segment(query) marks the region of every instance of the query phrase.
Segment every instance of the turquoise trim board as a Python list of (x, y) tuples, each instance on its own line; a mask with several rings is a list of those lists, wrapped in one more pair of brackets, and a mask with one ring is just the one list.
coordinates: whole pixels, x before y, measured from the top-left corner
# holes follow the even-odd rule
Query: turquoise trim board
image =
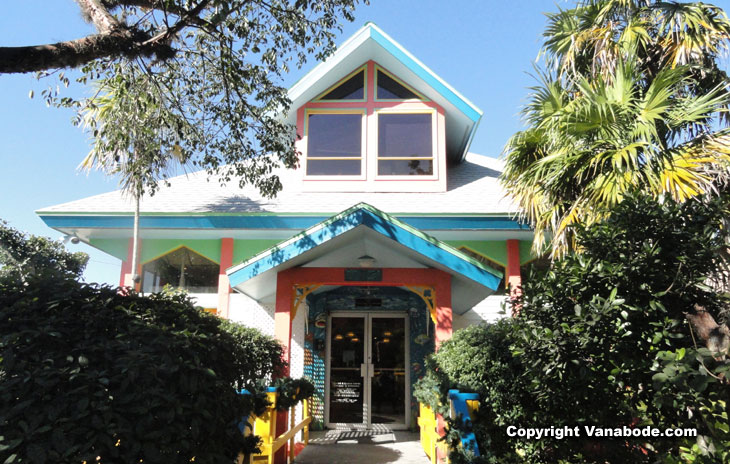
[(471, 105), (446, 86), (430, 72), (408, 55), (399, 47), (386, 37), (371, 24), (370, 31), (370, 36), (380, 45), (400, 61), (420, 78), (427, 83), (469, 118), (469, 119), (476, 123), (481, 118), (482, 114)]
[[(233, 216), (229, 215), (183, 216), (165, 216), (143, 215), (140, 219), (140, 228), (182, 229), (306, 229), (328, 218), (328, 216), (260, 216), (250, 215)], [(455, 216), (401, 216), (399, 220), (415, 228), (429, 230), (530, 230), (528, 226), (508, 216), (493, 216), (483, 217), (467, 216), (463, 217)], [(101, 229), (133, 227), (133, 216), (73, 215), (40, 215), (41, 219), (51, 228), (97, 228)]]
[(502, 275), (488, 268), (454, 248), (417, 230), (405, 223), (369, 205), (361, 203), (310, 228), (295, 237), (265, 251), (245, 262), (227, 270), (231, 286), (234, 287), (258, 275), (270, 270), (359, 226), (364, 226), (446, 267), (455, 274), (459, 274), (492, 290), (498, 290)]

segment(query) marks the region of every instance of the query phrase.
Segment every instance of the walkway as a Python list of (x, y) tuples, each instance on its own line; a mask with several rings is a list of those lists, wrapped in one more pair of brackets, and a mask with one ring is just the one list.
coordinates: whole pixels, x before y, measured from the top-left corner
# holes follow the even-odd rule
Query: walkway
[(376, 430), (348, 431), (329, 430), (324, 432), (311, 432), (309, 444), (297, 457), (294, 462), (298, 464), (327, 464), (331, 463), (364, 464), (385, 464), (389, 463), (406, 464), (426, 464), (430, 462), (421, 447), (418, 433), (403, 431)]

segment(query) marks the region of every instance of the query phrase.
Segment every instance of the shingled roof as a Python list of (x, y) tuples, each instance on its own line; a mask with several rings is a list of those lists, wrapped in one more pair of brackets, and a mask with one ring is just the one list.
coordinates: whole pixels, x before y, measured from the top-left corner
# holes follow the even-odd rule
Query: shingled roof
[[(170, 179), (170, 186), (163, 186), (153, 197), (143, 196), (140, 207), (141, 213), (337, 213), (363, 201), (387, 213), (432, 213), (503, 214), (515, 213), (518, 209), (505, 194), (497, 179), (503, 168), (503, 163), (496, 159), (469, 153), (464, 163), (448, 169), (448, 187), (446, 192), (436, 193), (345, 193), (305, 192), (301, 191), (300, 172), (282, 169), (278, 173), (285, 188), (274, 199), (263, 198), (255, 188), (248, 186), (241, 189), (235, 181), (221, 187), (216, 177), (209, 178), (204, 171), (178, 176)], [(113, 214), (132, 213), (134, 209), (133, 199), (118, 190), (41, 209), (36, 213), (53, 215), (74, 214)]]

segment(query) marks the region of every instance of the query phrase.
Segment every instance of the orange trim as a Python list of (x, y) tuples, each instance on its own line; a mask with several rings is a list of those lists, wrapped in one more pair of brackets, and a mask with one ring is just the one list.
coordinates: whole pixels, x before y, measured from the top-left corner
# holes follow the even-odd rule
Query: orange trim
[(311, 285), (356, 286), (389, 286), (393, 287), (426, 286), (432, 287), (436, 294), (435, 310), (436, 309), (435, 339), (437, 348), (444, 341), (451, 338), (453, 318), (451, 303), (451, 274), (435, 269), (405, 268), (383, 268), (382, 280), (377, 282), (346, 281), (344, 277), (345, 268), (329, 268), (299, 267), (279, 272), (277, 276), (277, 291), (275, 317), (275, 337), (285, 346), (285, 360), (290, 362), (290, 353), (293, 293), (294, 286)]

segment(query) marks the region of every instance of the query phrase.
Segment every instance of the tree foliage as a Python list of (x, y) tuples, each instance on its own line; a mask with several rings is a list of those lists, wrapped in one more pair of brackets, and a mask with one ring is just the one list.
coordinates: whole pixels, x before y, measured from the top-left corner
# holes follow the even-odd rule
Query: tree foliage
[[(630, 195), (616, 206), (606, 221), (576, 230), (576, 239), (583, 252), (555, 261), (549, 269), (526, 277), (521, 298), (513, 302), (520, 315), (509, 321), (460, 331), (433, 356), (430, 376), (442, 393), (450, 387), (480, 393), (483, 399), (474, 423), (484, 462), (579, 463), (724, 463), (730, 461), (730, 438), (727, 409), (730, 399), (730, 333), (727, 329), (729, 296), (710, 284), (718, 264), (718, 252), (725, 249), (728, 231), (724, 224), (730, 202), (727, 195), (679, 204), (668, 197), (659, 202), (647, 197)], [(582, 426), (605, 427), (697, 428), (698, 438), (590, 438)], [(580, 427), (579, 439), (507, 437), (507, 425), (529, 428)], [(696, 318), (705, 313), (721, 323), (713, 327), (696, 326)]]
[(66, 251), (62, 243), (38, 236), (28, 236), (10, 226), (4, 221), (0, 220), (0, 279), (11, 281), (22, 284), (32, 277), (43, 277), (49, 280), (61, 278), (68, 278), (77, 279), (81, 277), (89, 258), (87, 254), (81, 252), (71, 253)]
[(725, 173), (730, 155), (730, 136), (725, 115), (730, 101), (727, 75), (717, 62), (730, 43), (730, 21), (720, 8), (707, 4), (625, 0), (590, 0), (582, 2), (575, 8), (548, 15), (543, 52), (546, 67), (540, 73), (541, 83), (534, 87), (523, 112), (528, 128), (515, 134), (507, 144), (503, 184), (535, 228), (535, 248), (541, 251), (547, 239), (552, 240), (552, 253), (557, 256), (575, 247), (573, 224), (587, 225), (599, 221), (630, 192), (641, 189), (654, 195), (667, 194), (680, 201), (714, 190), (717, 172)]
[[(255, 436), (243, 437), (236, 425), (247, 415), (261, 412), (267, 403), (259, 386), (283, 367), (281, 356), (283, 349), (273, 338), (202, 312), (185, 294), (124, 295), (117, 289), (76, 282), (87, 258), (63, 252), (60, 244), (35, 237), (28, 238), (4, 226), (0, 231), (3, 256), (12, 256), (12, 266), (4, 264), (0, 276), (0, 463), (70, 463), (91, 462), (211, 463), (232, 462), (239, 452), (252, 452), (258, 444)], [(296, 390), (302, 382), (282, 381), (283, 389)], [(239, 389), (245, 387), (253, 395), (239, 395)]]
[[(81, 74), (77, 80), (83, 84), (95, 82), (91, 96), (79, 100), (60, 94), (57, 88), (50, 87), (42, 93), (49, 104), (72, 107), (80, 111), (75, 123), (85, 125), (93, 141), (92, 158), (112, 157), (119, 163), (127, 162), (151, 166), (143, 178), (145, 187), (154, 192), (158, 181), (156, 168), (172, 156), (197, 168), (205, 168), (225, 182), (237, 179), (241, 185), (251, 183), (270, 196), (281, 189), (279, 178), (271, 172), (277, 166), (297, 166), (294, 129), (282, 122), (281, 115), (288, 110), (289, 100), (281, 81), (292, 65), (301, 66), (310, 54), (320, 60), (334, 49), (333, 37), (342, 19), (351, 20), (357, 0), (196, 0), (77, 0), (82, 12), (99, 33), (73, 41), (28, 47), (0, 47), (0, 73), (38, 71), (43, 75), (56, 73), (66, 67), (80, 68)], [(61, 72), (57, 77), (67, 86), (70, 79)], [(127, 167), (125, 172), (141, 172)]]

